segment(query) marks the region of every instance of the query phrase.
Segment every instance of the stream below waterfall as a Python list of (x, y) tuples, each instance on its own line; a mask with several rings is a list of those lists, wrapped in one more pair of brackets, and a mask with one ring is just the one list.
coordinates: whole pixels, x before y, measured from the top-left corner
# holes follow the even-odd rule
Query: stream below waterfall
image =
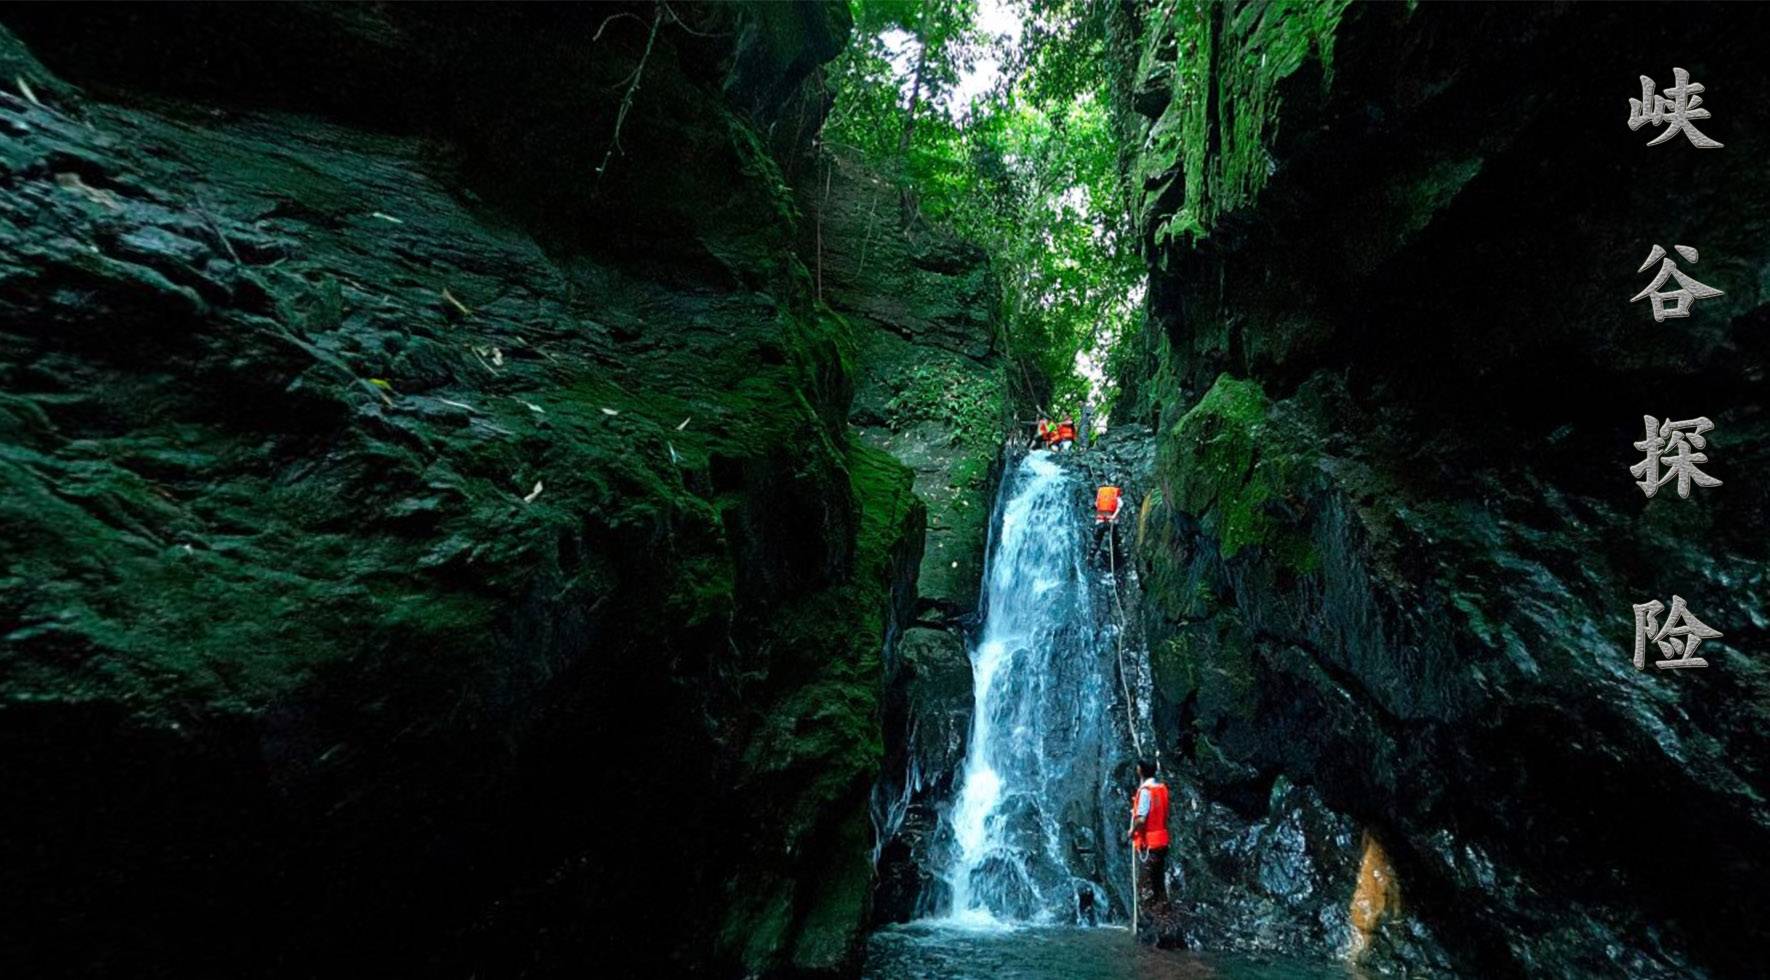
[(978, 928), (937, 921), (925, 921), (881, 929), (870, 938), (862, 976), (871, 980), (1205, 980), (1321, 980), (1357, 976), (1346, 964), (1284, 958), (1273, 959), (1243, 955), (1208, 955), (1149, 947), (1134, 941), (1125, 929), (1108, 927), (1036, 926)]

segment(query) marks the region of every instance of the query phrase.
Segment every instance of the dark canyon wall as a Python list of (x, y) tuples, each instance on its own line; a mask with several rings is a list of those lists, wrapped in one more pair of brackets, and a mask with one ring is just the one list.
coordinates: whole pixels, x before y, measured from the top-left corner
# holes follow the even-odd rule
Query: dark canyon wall
[[(1761, 865), (1770, 848), (1770, 631), (1766, 630), (1770, 439), (1766, 402), (1770, 115), (1770, 15), (1744, 6), (1202, 3), (1109, 4), (1126, 171), (1152, 276), (1142, 362), (1126, 376), (1130, 414), (1157, 427), (1156, 488), (1139, 522), (1163, 745), (1182, 783), (1182, 917), (1163, 924), (1163, 939), (1211, 946), (1368, 948), (1367, 962), (1486, 975), (1747, 975), (1761, 972), (1768, 900)], [(1646, 499), (1630, 474), (1645, 416), (1713, 419), (1706, 468), (1723, 486)], [(1707, 670), (1635, 670), (1632, 604), (1677, 596), (1724, 637), (1704, 643)], [(1675, 66), (1705, 85), (1712, 151), (1625, 125), (1642, 74), (1670, 86)], [(1653, 273), (1635, 274), (1653, 244), (1696, 246), (1702, 259), (1684, 270), (1726, 294), (1700, 302), (1690, 318), (1656, 323), (1635, 295)]]
[[(0, 545), (0, 747), (5, 958), (36, 972), (511, 975), (579, 971), (610, 949), (664, 971), (832, 970), (850, 964), (870, 901), (883, 648), (913, 618), (925, 512), (891, 446), (850, 431), (854, 383), (879, 330), (906, 345), (923, 339), (868, 297), (864, 267), (841, 282), (817, 248), (855, 255), (839, 228), (812, 229), (806, 187), (827, 95), (818, 70), (848, 39), (844, 4), (681, 5), (249, 5), (8, 9), (0, 17)], [(927, 261), (955, 282), (986, 282), (980, 255), (947, 245)], [(989, 331), (942, 346), (987, 378)], [(819, 302), (827, 286), (850, 318)]]

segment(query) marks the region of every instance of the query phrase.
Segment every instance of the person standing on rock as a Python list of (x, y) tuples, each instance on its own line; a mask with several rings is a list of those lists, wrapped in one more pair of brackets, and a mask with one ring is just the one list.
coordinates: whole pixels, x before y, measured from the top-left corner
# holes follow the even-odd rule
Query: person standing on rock
[(1135, 796), (1129, 835), (1133, 844), (1133, 860), (1138, 863), (1139, 900), (1151, 905), (1166, 902), (1165, 877), (1169, 840), (1168, 824), (1169, 792), (1167, 787), (1158, 780), (1155, 765), (1150, 760), (1140, 760), (1137, 765), (1138, 775), (1142, 781)]

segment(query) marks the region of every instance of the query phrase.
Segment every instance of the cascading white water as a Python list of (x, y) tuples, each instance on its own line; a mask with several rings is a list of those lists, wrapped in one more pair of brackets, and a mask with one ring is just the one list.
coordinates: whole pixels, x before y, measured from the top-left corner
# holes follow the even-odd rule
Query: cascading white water
[(961, 788), (947, 817), (952, 837), (951, 863), (943, 875), (951, 890), (950, 917), (973, 921), (1074, 921), (1105, 913), (1111, 888), (1105, 881), (1110, 855), (1124, 849), (1112, 829), (1124, 825), (1118, 785), (1130, 749), (1122, 705), (1115, 705), (1117, 626), (1111, 621), (1110, 577), (1090, 553), (1092, 529), (1077, 476), (1048, 453), (1034, 451), (1005, 473), (998, 527), (986, 571), (983, 631), (970, 652), (974, 679), (974, 711)]

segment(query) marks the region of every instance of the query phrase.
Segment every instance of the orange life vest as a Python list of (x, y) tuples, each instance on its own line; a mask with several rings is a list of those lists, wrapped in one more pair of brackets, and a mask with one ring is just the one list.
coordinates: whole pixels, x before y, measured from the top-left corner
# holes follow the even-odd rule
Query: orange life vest
[(1097, 491), (1096, 504), (1096, 516), (1097, 522), (1111, 521), (1116, 518), (1120, 502), (1120, 489), (1115, 486), (1101, 486)]
[(1073, 422), (1066, 421), (1059, 424), (1057, 428), (1057, 441), (1069, 440), (1073, 441), (1076, 437), (1076, 431)]
[(1135, 821), (1137, 796), (1145, 789), (1150, 795), (1150, 808), (1142, 830), (1133, 832), (1133, 845), (1141, 850), (1163, 849), (1169, 845), (1168, 818), (1169, 790), (1164, 784), (1156, 783), (1142, 788), (1138, 794), (1134, 794), (1132, 806), (1133, 823)]

